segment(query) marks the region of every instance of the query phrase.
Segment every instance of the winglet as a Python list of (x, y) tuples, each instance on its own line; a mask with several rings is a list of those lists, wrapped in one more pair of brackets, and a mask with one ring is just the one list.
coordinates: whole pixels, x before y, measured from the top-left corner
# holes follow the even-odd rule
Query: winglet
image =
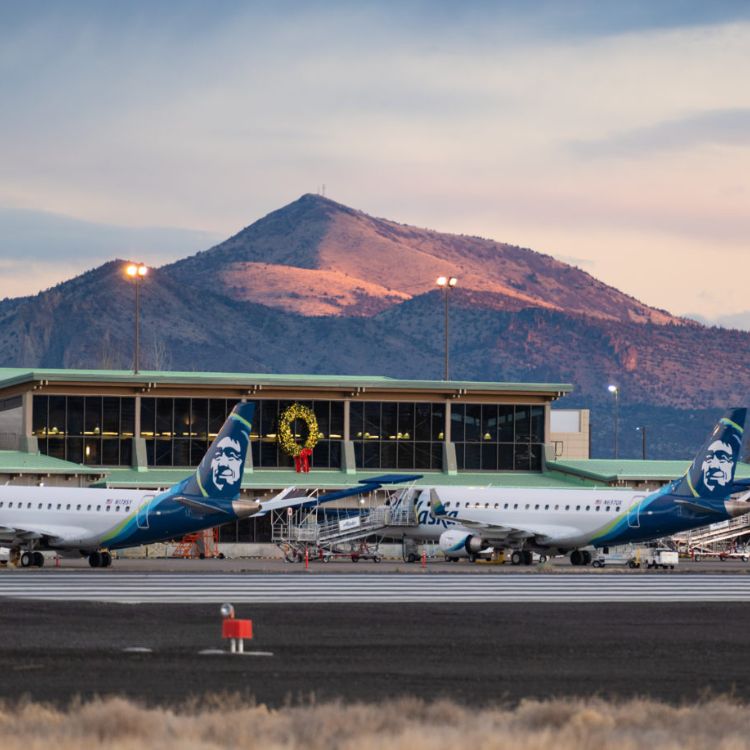
[(439, 497), (437, 492), (435, 488), (430, 488), (430, 498), (431, 514), (436, 517), (448, 515), (442, 502)]

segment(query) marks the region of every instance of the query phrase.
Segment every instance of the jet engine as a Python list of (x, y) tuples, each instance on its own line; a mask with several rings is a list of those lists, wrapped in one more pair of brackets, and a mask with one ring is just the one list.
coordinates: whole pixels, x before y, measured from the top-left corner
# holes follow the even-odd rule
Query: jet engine
[(441, 550), (448, 558), (469, 557), (473, 557), (483, 550), (485, 546), (480, 537), (462, 531), (454, 530), (449, 530), (442, 533), (439, 540), (439, 546)]

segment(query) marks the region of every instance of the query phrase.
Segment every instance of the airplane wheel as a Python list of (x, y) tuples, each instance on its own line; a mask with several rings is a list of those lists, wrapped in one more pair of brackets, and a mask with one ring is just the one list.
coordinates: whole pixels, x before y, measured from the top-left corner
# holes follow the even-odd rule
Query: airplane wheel
[(583, 551), (582, 554), (582, 565), (587, 565), (591, 563), (592, 557), (591, 553), (588, 551)]
[(33, 561), (32, 554), (28, 552), (23, 552), (20, 558), (21, 567), (27, 568), (31, 566)]
[(519, 551), (514, 551), (511, 555), (511, 564), (517, 566), (521, 564), (522, 560), (522, 553)]
[(523, 554), (523, 564), (527, 566), (531, 565), (533, 562), (533, 556), (532, 552), (527, 550), (528, 551), (523, 551), (522, 556)]
[(570, 555), (570, 561), (573, 566), (578, 566), (583, 564), (583, 558), (582, 554), (580, 550), (574, 550)]
[(111, 567), (112, 563), (112, 555), (108, 552), (101, 552), (101, 567)]
[(89, 556), (88, 560), (89, 564), (92, 568), (96, 568), (101, 567), (102, 562), (102, 558), (100, 552), (92, 552)]
[(39, 551), (33, 553), (32, 557), (33, 561), (33, 565), (40, 568), (44, 566), (45, 560), (44, 555)]

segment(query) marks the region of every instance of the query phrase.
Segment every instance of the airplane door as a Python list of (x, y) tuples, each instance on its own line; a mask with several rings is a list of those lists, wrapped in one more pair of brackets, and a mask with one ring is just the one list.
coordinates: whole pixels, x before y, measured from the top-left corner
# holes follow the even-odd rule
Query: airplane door
[(643, 498), (647, 496), (645, 495), (635, 496), (633, 503), (628, 511), (628, 526), (631, 528), (640, 528), (640, 512)]
[(147, 495), (142, 500), (137, 512), (137, 526), (141, 529), (149, 529), (149, 522), (148, 513), (151, 500), (153, 501), (154, 495)]

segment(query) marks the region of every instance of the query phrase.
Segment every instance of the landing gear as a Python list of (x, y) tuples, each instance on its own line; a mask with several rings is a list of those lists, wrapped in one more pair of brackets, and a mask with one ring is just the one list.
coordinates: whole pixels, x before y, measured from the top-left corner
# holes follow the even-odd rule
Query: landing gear
[(107, 551), (97, 551), (91, 553), (88, 558), (89, 564), (92, 568), (105, 567), (110, 567), (112, 563), (112, 559), (111, 554)]
[(572, 565), (577, 566), (581, 565), (585, 566), (590, 564), (592, 560), (592, 556), (590, 552), (586, 550), (574, 550), (570, 555), (570, 561)]
[(515, 550), (511, 555), (511, 561), (512, 565), (520, 565), (522, 564), (527, 566), (533, 564), (533, 555), (531, 551), (527, 550)]
[(24, 551), (20, 556), (19, 560), (21, 567), (25, 568), (32, 567), (43, 567), (45, 560), (44, 555), (38, 551)]

